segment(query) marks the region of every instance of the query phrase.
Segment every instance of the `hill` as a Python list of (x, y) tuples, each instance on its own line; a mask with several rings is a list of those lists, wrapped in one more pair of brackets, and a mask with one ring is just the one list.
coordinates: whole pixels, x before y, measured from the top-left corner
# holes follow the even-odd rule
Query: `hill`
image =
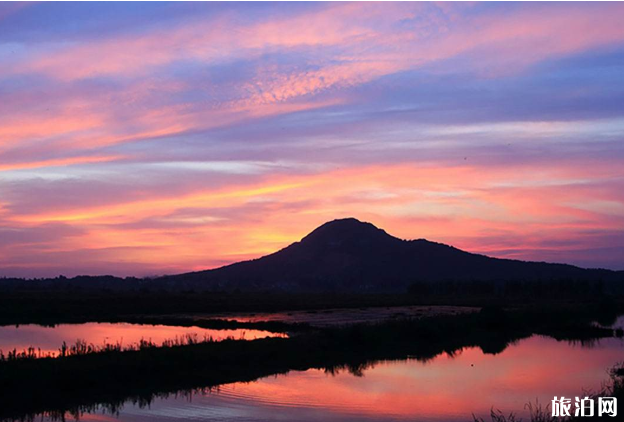
[(622, 278), (622, 272), (597, 269), (584, 269), (570, 265), (493, 258), (460, 250), (451, 246), (422, 239), (414, 240), (403, 240), (393, 236), (371, 224), (352, 218), (331, 221), (320, 226), (302, 239), (277, 252), (258, 259), (233, 264), (215, 269), (164, 277), (155, 281), (171, 288), (175, 286), (203, 290), (236, 290), (325, 291), (352, 292), (394, 292), (405, 291), (408, 286), (421, 282), (518, 281), (529, 282), (566, 281), (611, 281)]

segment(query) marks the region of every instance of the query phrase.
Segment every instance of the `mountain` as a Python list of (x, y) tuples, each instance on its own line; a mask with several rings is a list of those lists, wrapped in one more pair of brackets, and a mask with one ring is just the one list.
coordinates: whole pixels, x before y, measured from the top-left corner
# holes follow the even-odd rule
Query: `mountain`
[(483, 255), (466, 252), (450, 246), (421, 239), (415, 240), (401, 240), (370, 224), (353, 218), (346, 218), (325, 223), (300, 240), (277, 252), (254, 260), (237, 263), (215, 269), (163, 277), (159, 281), (169, 286), (214, 290), (235, 290), (329, 291), (384, 292), (405, 291), (411, 284), (419, 282), (464, 281), (549, 281), (558, 280), (609, 281), (622, 278), (622, 272), (594, 269), (584, 269), (570, 265), (491, 258)]

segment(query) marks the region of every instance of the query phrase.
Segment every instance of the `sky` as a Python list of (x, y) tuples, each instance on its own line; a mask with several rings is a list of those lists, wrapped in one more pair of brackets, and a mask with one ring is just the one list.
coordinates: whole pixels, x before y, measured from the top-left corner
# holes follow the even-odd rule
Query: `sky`
[(370, 222), (403, 239), (424, 238), (495, 257), (569, 263), (585, 267), (624, 268), (624, 3), (89, 3), (0, 3), (0, 276), (39, 277), (86, 274), (150, 276), (211, 268), (273, 252), (298, 240), (323, 222), (347, 216)]

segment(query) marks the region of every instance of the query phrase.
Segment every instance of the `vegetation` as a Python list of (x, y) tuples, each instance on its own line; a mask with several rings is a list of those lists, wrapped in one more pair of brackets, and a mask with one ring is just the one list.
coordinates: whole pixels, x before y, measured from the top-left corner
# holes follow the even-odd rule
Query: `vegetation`
[[(159, 347), (167, 348), (192, 345), (202, 343), (210, 343), (218, 341), (209, 336), (200, 337), (193, 333), (191, 333), (164, 340), (162, 343), (157, 343), (147, 339), (142, 339), (136, 343), (123, 346), (122, 342), (110, 343), (105, 343), (102, 345), (95, 345), (78, 338), (74, 344), (69, 345), (64, 341), (59, 349), (57, 353), (46, 352), (32, 347), (22, 351), (12, 350), (5, 355), (0, 349), (0, 363), (23, 360), (63, 358), (101, 353), (136, 351), (142, 351)], [(237, 340), (230, 336), (225, 340)]]
[(624, 298), (606, 294), (604, 285), (599, 282), (570, 282), (532, 282), (502, 283), (469, 281), (463, 282), (413, 283), (409, 294), (302, 294), (271, 292), (253, 293), (197, 292), (193, 291), (177, 292), (142, 289), (123, 291), (104, 289), (81, 288), (80, 285), (68, 287), (3, 289), (0, 295), (0, 325), (36, 323), (48, 325), (60, 323), (83, 322), (103, 322), (136, 321), (158, 316), (181, 317), (194, 314), (215, 315), (232, 312), (279, 312), (341, 308), (383, 307), (416, 305), (493, 306), (513, 307), (524, 306), (549, 307), (574, 306), (580, 302), (584, 304), (599, 304), (607, 300), (614, 300), (622, 304)]
[(13, 419), (48, 412), (63, 414), (68, 411), (76, 411), (100, 403), (120, 403), (130, 398), (147, 402), (157, 395), (196, 388), (209, 388), (223, 383), (250, 380), (295, 369), (321, 368), (332, 371), (345, 368), (356, 374), (377, 361), (410, 358), (428, 360), (443, 352), (453, 353), (465, 347), (477, 346), (487, 353), (498, 353), (512, 342), (534, 334), (552, 335), (560, 339), (586, 340), (616, 335), (613, 330), (592, 325), (591, 321), (615, 319), (615, 315), (604, 306), (560, 310), (527, 310), (505, 311), (500, 308), (485, 308), (481, 312), (456, 316), (442, 316), (411, 320), (398, 320), (375, 324), (310, 330), (289, 338), (269, 338), (250, 341), (195, 342), (158, 347), (147, 346), (134, 350), (90, 350), (81, 345), (61, 358), (17, 359), (0, 361), (0, 418)]
[(338, 308), (386, 307), (391, 306), (451, 304), (476, 305), (495, 302), (469, 298), (461, 299), (451, 297), (443, 298), (396, 295), (320, 294), (250, 293), (168, 292), (140, 291), (117, 292), (102, 290), (15, 290), (5, 291), (0, 294), (0, 325), (25, 324), (29, 323), (50, 324), (78, 322), (100, 322), (136, 321), (157, 316), (180, 317), (196, 314), (207, 315), (215, 315), (232, 312), (281, 312), (301, 310), (318, 310)]
[[(534, 334), (547, 335), (560, 340), (591, 341), (598, 338), (623, 334), (607, 328), (624, 309), (622, 298), (615, 295), (612, 286), (599, 281), (585, 282), (571, 280), (503, 283), (470, 281), (413, 282), (407, 294), (309, 294), (172, 291), (147, 288), (141, 280), (121, 284), (128, 289), (108, 288), (115, 280), (102, 279), (100, 285), (81, 279), (28, 282), (0, 282), (0, 324), (105, 322), (123, 322), (191, 326), (206, 328), (244, 328), (293, 333), (289, 338), (271, 338), (248, 341), (229, 340), (218, 342), (185, 339), (159, 347), (146, 341), (125, 349), (119, 343), (98, 347), (80, 342), (62, 347), (56, 359), (32, 348), (21, 352), (14, 350), (0, 357), (0, 419), (27, 418), (44, 412), (61, 417), (67, 412), (79, 413), (101, 405), (112, 410), (128, 399), (143, 404), (163, 394), (206, 388), (229, 382), (246, 381), (295, 369), (322, 368), (328, 371), (346, 369), (356, 374), (380, 360), (415, 358), (426, 361), (443, 352), (452, 353), (466, 347), (478, 346), (487, 353), (500, 353), (510, 343)], [(317, 329), (308, 326), (273, 322), (244, 323), (223, 319), (218, 315), (230, 312), (284, 312), (302, 310), (313, 312), (325, 309), (403, 306), (409, 305), (451, 305), (484, 307), (479, 313), (391, 321), (375, 324)], [(514, 420), (499, 412), (494, 414), (498, 421)]]

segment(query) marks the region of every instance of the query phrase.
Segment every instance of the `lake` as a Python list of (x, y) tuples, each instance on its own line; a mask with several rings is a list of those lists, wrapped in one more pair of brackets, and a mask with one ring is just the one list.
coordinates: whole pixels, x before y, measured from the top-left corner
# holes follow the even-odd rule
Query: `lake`
[(225, 330), (207, 329), (196, 327), (134, 324), (126, 323), (84, 323), (80, 324), (60, 324), (52, 327), (48, 327), (31, 324), (15, 326), (0, 326), (0, 350), (5, 353), (15, 349), (19, 352), (30, 347), (41, 350), (44, 354), (57, 355), (63, 342), (72, 345), (79, 339), (98, 346), (121, 343), (124, 347), (134, 345), (142, 340), (148, 340), (160, 345), (166, 340), (171, 340), (183, 338), (187, 336), (196, 336), (200, 341), (206, 338), (211, 338), (218, 341), (229, 338), (250, 340), (267, 337), (284, 336), (284, 334), (252, 329), (231, 329)]
[(572, 397), (580, 395), (587, 389), (597, 390), (608, 377), (607, 370), (624, 357), (624, 341), (615, 338), (605, 339), (590, 345), (575, 344), (538, 336), (533, 336), (513, 344), (497, 355), (485, 354), (478, 348), (466, 348), (454, 355), (442, 354), (427, 362), (412, 360), (380, 362), (356, 375), (344, 370), (331, 374), (321, 370), (292, 371), (284, 375), (267, 377), (254, 382), (226, 384), (210, 391), (173, 395), (154, 399), (149, 406), (126, 403), (116, 415), (104, 414), (102, 409), (83, 415), (80, 419), (86, 421), (176, 421), (187, 420), (210, 421), (331, 421), (335, 422), (370, 421), (471, 421), (471, 413), (485, 417), (493, 406), (506, 412), (513, 411), (526, 418), (524, 404), (537, 398), (544, 404), (549, 404), (554, 395)]

